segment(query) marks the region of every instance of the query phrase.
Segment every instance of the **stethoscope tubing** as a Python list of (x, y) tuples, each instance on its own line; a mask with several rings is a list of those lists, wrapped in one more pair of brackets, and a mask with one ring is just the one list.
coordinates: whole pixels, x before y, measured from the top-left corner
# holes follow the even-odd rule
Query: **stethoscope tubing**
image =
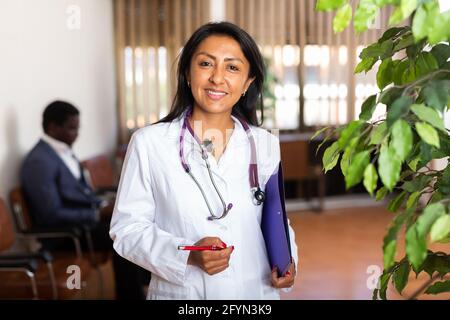
[[(195, 134), (188, 121), (189, 116), (193, 113), (191, 108), (185, 115), (179, 139), (180, 147), (179, 155), (183, 168), (194, 181), (201, 192), (210, 213), (209, 220), (214, 220), (224, 218), (229, 212), (233, 206), (232, 202), (227, 205), (220, 192), (216, 184), (213, 176), (211, 170), (207, 152), (201, 143), (199, 138)], [(221, 217), (214, 214), (210, 204), (206, 195), (198, 180), (194, 176), (189, 165), (184, 158), (184, 135), (187, 128), (198, 144), (201, 150), (202, 158), (205, 162), (210, 180), (212, 183), (216, 193), (219, 197), (223, 207), (223, 211)], [(253, 192), (255, 203), (257, 205), (264, 203), (265, 196), (264, 192), (259, 188), (257, 161), (256, 156), (256, 144), (250, 128), (246, 122), (239, 117), (237, 117), (245, 130), (251, 146), (251, 157), (249, 167), (249, 180), (251, 188), (251, 192)]]

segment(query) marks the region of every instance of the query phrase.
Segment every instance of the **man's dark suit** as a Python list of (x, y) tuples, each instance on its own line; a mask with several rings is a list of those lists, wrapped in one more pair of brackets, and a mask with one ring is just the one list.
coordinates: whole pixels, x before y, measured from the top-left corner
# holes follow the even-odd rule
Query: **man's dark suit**
[(21, 179), (22, 185), (32, 217), (34, 223), (39, 226), (70, 226), (86, 224), (94, 224), (96, 220), (95, 208), (99, 205), (100, 201), (95, 195), (84, 179), (77, 180), (70, 171), (63, 161), (47, 142), (40, 140), (27, 156), (22, 166)]
[[(116, 299), (145, 299), (142, 288), (143, 278), (148, 272), (119, 256), (112, 247), (112, 241), (109, 236), (109, 221), (97, 221), (95, 210), (102, 201), (95, 196), (93, 191), (86, 182), (82, 175), (78, 181), (60, 157), (49, 144), (41, 139), (27, 156), (22, 166), (21, 181), (33, 223), (41, 227), (49, 227), (62, 226), (69, 227), (85, 225), (93, 226), (92, 233), (94, 249), (112, 251), (114, 271), (116, 286)], [(47, 249), (65, 249), (67, 244), (53, 241), (42, 242)], [(86, 242), (82, 241), (83, 248)]]

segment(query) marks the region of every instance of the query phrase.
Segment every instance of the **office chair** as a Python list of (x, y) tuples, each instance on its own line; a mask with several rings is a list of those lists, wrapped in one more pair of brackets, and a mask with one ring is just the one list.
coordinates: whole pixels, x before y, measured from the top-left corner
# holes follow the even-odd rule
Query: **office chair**
[(76, 254), (72, 253), (58, 256), (53, 256), (50, 252), (42, 250), (37, 252), (24, 252), (4, 253), (15, 243), (16, 237), (9, 213), (4, 201), (0, 197), (0, 252), (3, 252), (0, 256), (0, 298), (5, 299), (13, 298), (14, 299), (22, 298), (31, 299), (67, 299), (73, 296), (77, 291), (67, 289), (67, 267), (71, 265), (77, 265), (80, 269), (82, 278), (88, 278), (91, 268), (87, 261), (81, 257), (79, 242), (72, 232), (63, 231), (55, 232), (34, 230), (26, 233), (18, 233), (17, 236), (28, 240), (33, 239), (56, 238), (69, 238), (73, 240)]
[[(17, 187), (10, 191), (10, 201), (13, 213), (13, 216), (18, 233), (18, 237), (30, 240), (54, 239), (57, 238), (68, 238), (72, 239), (75, 252), (54, 252), (55, 259), (54, 264), (61, 268), (65, 266), (66, 270), (68, 265), (78, 265), (84, 276), (87, 276), (94, 267), (99, 272), (97, 267), (92, 261), (83, 257), (80, 241), (86, 231), (79, 228), (67, 227), (54, 227), (48, 228), (36, 227), (28, 210), (21, 187)], [(63, 296), (67, 296), (67, 288), (65, 280), (64, 284), (58, 283), (62, 289)], [(99, 291), (103, 292), (103, 281), (99, 278)], [(64, 280), (68, 275), (64, 269)]]
[(88, 179), (94, 191), (98, 194), (103, 194), (108, 192), (113, 193), (114, 197), (117, 190), (117, 185), (113, 167), (110, 162), (106, 155), (99, 155), (92, 158), (85, 160), (81, 162), (83, 168), (87, 171), (89, 179)]

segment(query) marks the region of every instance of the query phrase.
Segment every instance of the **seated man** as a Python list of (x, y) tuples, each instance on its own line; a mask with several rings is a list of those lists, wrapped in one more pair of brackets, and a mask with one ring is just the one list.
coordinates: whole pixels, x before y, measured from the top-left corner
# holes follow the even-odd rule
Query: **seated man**
[[(80, 163), (75, 156), (71, 147), (78, 135), (79, 125), (79, 111), (71, 104), (61, 101), (54, 101), (46, 107), (43, 116), (43, 125), (44, 135), (26, 157), (21, 170), (21, 182), (33, 222), (39, 227), (76, 227), (88, 225), (92, 227), (92, 236), (95, 250), (112, 250), (116, 285), (116, 299), (145, 299), (142, 284), (142, 277), (144, 270), (119, 256), (113, 249), (111, 240), (108, 233), (113, 204), (99, 199), (87, 183)], [(65, 249), (65, 245), (52, 239), (52, 243), (47, 242), (44, 244), (52, 249)]]

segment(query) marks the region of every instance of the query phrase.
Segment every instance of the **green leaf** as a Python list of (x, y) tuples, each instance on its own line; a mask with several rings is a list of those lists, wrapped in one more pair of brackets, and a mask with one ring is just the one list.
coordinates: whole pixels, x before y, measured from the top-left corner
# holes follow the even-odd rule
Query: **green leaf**
[(410, 161), (409, 160), (408, 165), (414, 172), (417, 171), (417, 166), (421, 158), (420, 159), (420, 155), (415, 157)]
[(391, 39), (389, 39), (381, 43), (381, 50), (383, 50), (383, 52), (380, 56), (380, 59), (384, 59), (393, 55), (393, 40)]
[(316, 131), (312, 137), (310, 138), (310, 142), (311, 141), (318, 136), (328, 129), (330, 128), (330, 126), (326, 126), (328, 127), (325, 127), (321, 129)]
[(350, 165), (353, 155), (355, 151), (355, 148), (359, 140), (359, 136), (352, 138), (350, 142), (346, 148), (345, 149), (343, 154), (341, 158), (340, 164), (341, 170), (345, 178), (347, 176), (348, 172), (348, 168)]
[(427, 246), (426, 242), (425, 237), (419, 237), (419, 235), (415, 224), (410, 227), (406, 233), (406, 252), (408, 259), (411, 263), (415, 271), (419, 270), (419, 269), (427, 256)]
[(442, 197), (444, 197), (442, 193), (437, 190), (437, 191), (434, 192), (429, 202), (430, 204), (438, 202), (444, 198)]
[(329, 11), (334, 10), (341, 7), (347, 1), (345, 0), (317, 0), (316, 6), (316, 10), (319, 11)]
[(386, 122), (382, 122), (374, 129), (372, 134), (371, 135), (371, 136), (369, 144), (373, 145), (377, 145), (381, 143), (382, 143), (385, 138), (387, 133), (388, 133), (387, 127), (387, 123)]
[(424, 175), (423, 174), (418, 177), (416, 177), (409, 181), (407, 181), (400, 187), (404, 190), (411, 193), (418, 191), (422, 191), (429, 183), (432, 179), (433, 178), (432, 176)]
[(362, 125), (364, 122), (359, 120), (355, 120), (350, 122), (342, 132), (338, 140), (338, 143), (341, 150), (345, 149), (345, 148), (351, 139), (355, 136), (359, 136), (360, 129)]
[(433, 20), (433, 23), (430, 27), (428, 34), (428, 39), (431, 45), (432, 44), (436, 44), (442, 41), (447, 41), (450, 36), (450, 32), (448, 27), (450, 24), (450, 11), (449, 11), (444, 12), (444, 13), (436, 15)]
[(438, 148), (440, 147), (439, 137), (437, 131), (430, 125), (424, 122), (418, 122), (415, 124), (416, 130), (417, 132), (424, 142), (425, 142), (430, 145), (432, 145)]
[(369, 164), (370, 160), (370, 155), (369, 151), (363, 151), (358, 153), (357, 153), (351, 162), (348, 171), (346, 178), (345, 176), (346, 186), (346, 190), (353, 186), (357, 184), (362, 180), (365, 168)]
[(396, 121), (407, 113), (410, 105), (411, 105), (411, 98), (410, 98), (406, 96), (401, 96), (400, 98), (396, 99), (392, 105), (388, 106), (387, 123), (390, 128), (394, 123)]
[(352, 8), (350, 4), (347, 3), (341, 7), (337, 12), (333, 20), (333, 29), (335, 33), (338, 33), (343, 31), (348, 25), (352, 17)]
[(437, 219), (445, 214), (445, 210), (444, 206), (440, 203), (435, 203), (427, 206), (417, 220), (416, 224), (417, 228), (418, 236), (425, 238), (430, 230), (431, 227)]
[(402, 80), (402, 76), (405, 71), (408, 67), (409, 66), (409, 62), (408, 60), (404, 60), (396, 64), (395, 63), (393, 74), (393, 81), (395, 85), (400, 85), (405, 83)]
[(450, 56), (450, 46), (447, 44), (442, 43), (435, 45), (430, 52), (435, 58), (437, 62), (439, 67), (442, 67), (446, 61), (447, 61)]
[(396, 248), (396, 244), (398, 233), (403, 224), (413, 215), (415, 208), (411, 208), (397, 215), (392, 222), (390, 226), (386, 235), (383, 240), (383, 252), (384, 268), (387, 269), (391, 268), (394, 264), (395, 254)]
[(450, 87), (450, 81), (443, 81), (433, 80), (428, 83), (422, 91), (425, 100), (428, 105), (439, 111), (443, 112), (448, 100), (449, 91)]
[(394, 46), (393, 51), (396, 52), (401, 50), (414, 44), (414, 38), (412, 34), (409, 34), (403, 38)]
[(403, 14), (401, 8), (402, 7), (397, 7), (391, 15), (389, 19), (389, 25), (394, 25), (399, 23), (404, 20)]
[[(396, 38), (402, 35), (406, 32), (410, 30), (410, 29), (411, 28), (403, 26), (405, 27), (394, 27), (390, 28), (384, 32), (382, 36), (378, 41), (380, 43), (381, 43), (390, 38)], [(378, 6), (383, 6), (379, 4), (378, 4)]]
[(395, 152), (392, 148), (388, 148), (386, 145), (382, 145), (380, 152), (380, 155), (378, 161), (378, 172), (383, 183), (388, 189), (390, 192), (394, 188), (400, 176), (401, 162), (398, 158)]
[(378, 59), (374, 57), (370, 57), (366, 58), (363, 58), (358, 64), (355, 68), (354, 72), (355, 74), (365, 71), (365, 73), (370, 70), (375, 63)]
[(442, 276), (450, 272), (450, 257), (441, 253), (429, 253), (423, 265), (423, 270), (429, 275), (430, 279), (431, 279), (434, 273), (436, 272), (441, 276)]
[(355, 13), (354, 20), (354, 27), (357, 32), (361, 32), (366, 30), (374, 20), (378, 13), (378, 9), (377, 5), (373, 3), (373, 0), (361, 0), (359, 3)]
[(416, 61), (415, 68), (416, 78), (420, 78), (422, 76), (426, 75), (432, 71), (438, 69), (438, 65), (436, 60), (432, 54), (428, 52), (421, 52), (418, 56)]
[(379, 280), (380, 282), (380, 286), (379, 293), (380, 297), (382, 300), (386, 300), (386, 293), (388, 284), (390, 279), (392, 275), (392, 273), (388, 272), (387, 273), (385, 269), (382, 275), (381, 275)]
[(396, 271), (394, 272), (393, 277), (394, 284), (396, 289), (399, 293), (401, 295), (403, 290), (405, 287), (408, 281), (408, 277), (411, 269), (409, 264), (406, 260), (400, 264), (400, 265)]
[(395, 256), (396, 252), (396, 244), (397, 246), (396, 240), (392, 240), (383, 246), (383, 254), (384, 268), (387, 269), (391, 267), (394, 263)]
[(378, 177), (378, 175), (374, 165), (373, 164), (369, 164), (366, 168), (364, 172), (364, 178), (363, 183), (366, 189), (370, 194), (372, 196), (375, 189), (377, 185)]
[(381, 57), (386, 57), (390, 55), (388, 54), (392, 54), (393, 45), (393, 41), (392, 39), (388, 39), (381, 43), (374, 43), (370, 45), (362, 50), (359, 56), (362, 60), (363, 59), (371, 57), (378, 59)]
[(428, 21), (427, 23), (428, 18), (426, 10), (421, 6), (417, 9), (417, 10), (414, 16), (412, 25), (412, 29), (416, 42), (426, 37), (428, 32), (427, 27)]
[(360, 120), (366, 121), (370, 120), (374, 111), (376, 107), (376, 94), (369, 96), (364, 102), (362, 105), (361, 110), (359, 117)]
[(373, 290), (372, 299), (373, 300), (377, 300), (378, 298), (379, 288), (378, 290), (377, 288)]
[(387, 106), (391, 105), (392, 103), (402, 95), (404, 89), (396, 87), (391, 87), (381, 92), (380, 95), (379, 101)]
[(417, 70), (416, 65), (416, 61), (415, 59), (413, 60), (409, 60), (409, 62), (408, 66), (403, 73), (401, 77), (401, 82), (405, 84), (408, 83), (410, 83), (416, 80), (417, 77), (416, 72)]
[(392, 212), (396, 212), (400, 207), (403, 203), (406, 196), (406, 192), (404, 191), (402, 191), (398, 196), (391, 200), (388, 206), (388, 210)]
[(450, 235), (449, 235), (444, 238), (440, 240), (436, 241), (436, 242), (440, 243), (444, 243), (445, 244), (450, 243)]
[(381, 90), (390, 83), (392, 82), (393, 72), (392, 74), (393, 68), (392, 59), (390, 58), (386, 58), (388, 59), (383, 60), (379, 67), (376, 77), (377, 79), (377, 84), (380, 90)]
[(406, 209), (409, 209), (417, 204), (419, 199), (421, 195), (422, 194), (418, 191), (411, 193), (410, 196), (408, 198), (406, 205)]
[(380, 200), (384, 199), (388, 191), (386, 187), (382, 186), (384, 187), (382, 187), (377, 191), (376, 196), (376, 201), (380, 201)]
[(428, 37), (428, 42), (431, 44), (435, 44), (439, 42), (448, 40), (450, 33), (448, 26), (450, 23), (450, 10), (443, 13), (439, 13), (439, 6), (437, 1), (426, 1), (423, 5), (419, 7), (415, 14), (412, 26), (413, 33), (416, 40), (417, 41), (426, 37)]
[(403, 19), (404, 19), (410, 16), (415, 9), (416, 9), (418, 4), (417, 1), (418, 0), (401, 0), (401, 5), (400, 5), (402, 13)]
[(450, 292), (450, 281), (448, 280), (445, 281), (437, 282), (432, 285), (433, 286), (428, 287), (426, 291), (424, 292), (427, 294), (437, 294), (446, 292)]
[(408, 156), (411, 151), (413, 142), (413, 134), (411, 129), (409, 125), (405, 120), (399, 119), (394, 124), (392, 127), (392, 135), (391, 146), (395, 151), (400, 161), (404, 161)]
[(436, 242), (437, 242), (445, 238), (449, 235), (450, 231), (450, 215), (446, 214), (437, 219), (432, 226), (430, 232), (431, 241)]
[(325, 150), (323, 158), (323, 165), (325, 172), (325, 173), (330, 170), (334, 168), (338, 161), (340, 153), (339, 152), (339, 145), (337, 141)]
[(409, 108), (417, 115), (420, 120), (427, 122), (432, 125), (436, 128), (441, 130), (445, 132), (446, 134), (446, 131), (443, 120), (440, 116), (438, 112), (434, 109), (427, 107), (423, 104), (414, 104)]

